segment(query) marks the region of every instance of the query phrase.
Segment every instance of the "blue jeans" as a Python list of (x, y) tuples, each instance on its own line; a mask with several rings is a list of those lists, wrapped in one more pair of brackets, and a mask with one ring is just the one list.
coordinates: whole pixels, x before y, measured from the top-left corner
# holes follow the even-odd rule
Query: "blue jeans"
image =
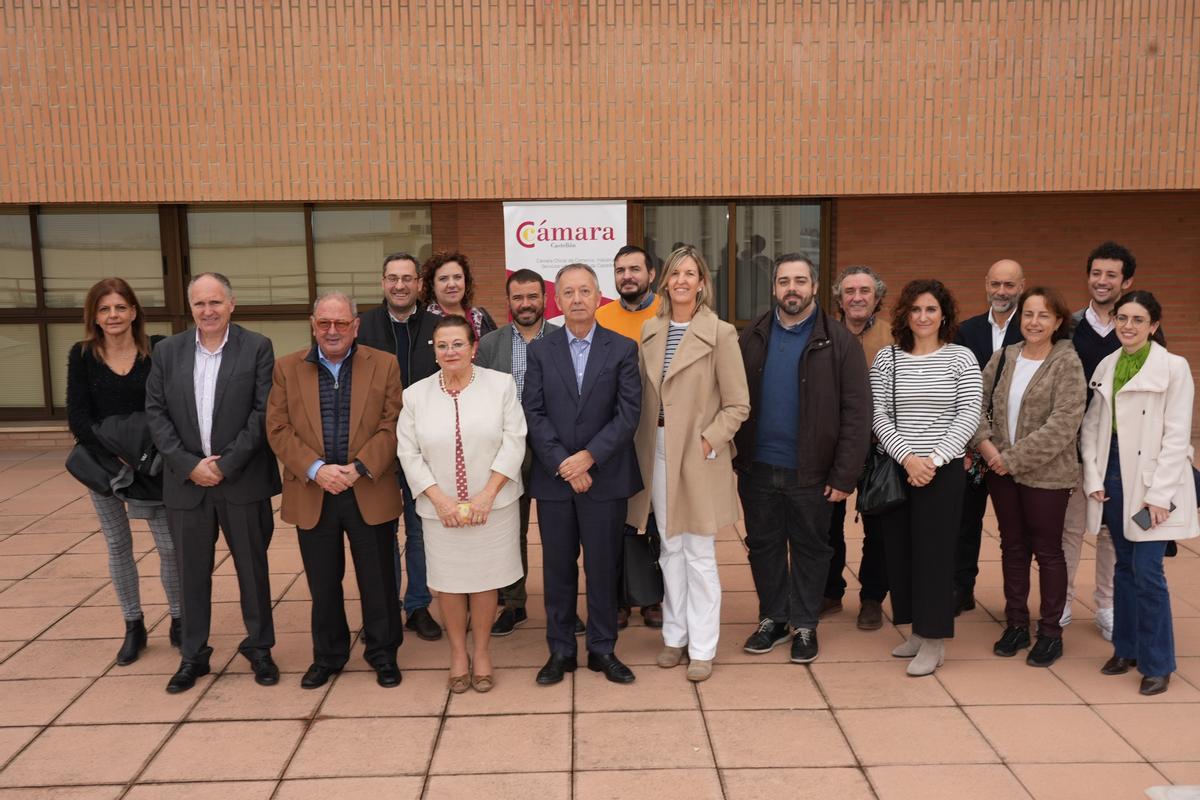
[[(426, 583), (426, 561), (423, 540), (423, 530), (421, 518), (416, 512), (414, 499), (402, 472), (398, 472), (398, 479), (402, 489), (404, 506), (405, 544), (405, 565), (408, 575), (408, 584), (402, 601), (405, 614), (410, 614), (415, 610), (428, 607), (433, 600)], [(401, 586), (401, 570), (399, 542), (397, 535), (394, 550), (394, 561), (397, 587)], [(398, 534), (398, 521), (394, 525)]]
[(1103, 508), (1103, 521), (1110, 531), (1116, 555), (1114, 578), (1114, 613), (1113, 634), (1114, 656), (1137, 660), (1139, 672), (1146, 676), (1167, 676), (1176, 670), (1171, 609), (1163, 562), (1167, 541), (1129, 541), (1124, 534), (1123, 489), (1120, 472), (1118, 440), (1113, 434), (1104, 485), (1108, 499)]

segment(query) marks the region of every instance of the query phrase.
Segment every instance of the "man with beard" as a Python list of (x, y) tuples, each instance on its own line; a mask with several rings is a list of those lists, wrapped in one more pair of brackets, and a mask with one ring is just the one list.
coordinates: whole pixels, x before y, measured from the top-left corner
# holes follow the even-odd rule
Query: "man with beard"
[(744, 511), (750, 562), (759, 604), (760, 623), (743, 647), (747, 653), (768, 653), (778, 644), (792, 637), (790, 661), (807, 664), (819, 656), (816, 630), (833, 549), (828, 541), (831, 510), (854, 490), (870, 447), (872, 403), (863, 348), (845, 327), (827, 317), (816, 302), (818, 271), (807, 257), (789, 253), (776, 260), (772, 282), (775, 306), (750, 324), (739, 339), (751, 397), (751, 414), (735, 436), (739, 493)]
[[(959, 328), (954, 342), (972, 349), (982, 371), (996, 350), (1022, 340), (1020, 321), (1015, 319), (1015, 309), (1026, 284), (1022, 266), (1014, 260), (1002, 259), (991, 266), (985, 280), (985, 291), (989, 307), (987, 312), (965, 320)], [(975, 609), (974, 591), (984, 515), (988, 496), (986, 486), (979, 472), (978, 455), (971, 450), (963, 463), (971, 474), (967, 481), (955, 561), (956, 615)], [(994, 387), (984, 386), (985, 402), (988, 394)]]
[[(560, 326), (547, 323), (544, 318), (545, 300), (545, 281), (539, 274), (529, 269), (521, 269), (508, 276), (506, 287), (511, 323), (485, 335), (480, 341), (475, 361), (479, 366), (511, 374), (516, 384), (518, 401), (522, 399), (527, 361), (527, 348), (530, 343), (558, 330)], [(526, 604), (527, 596), (525, 583), (528, 572), (528, 551), (527, 538), (532, 496), (528, 493), (532, 455), (527, 446), (522, 469), (522, 481), (526, 491), (519, 500), (520, 548), (523, 573), (520, 579), (499, 591), (502, 609), (491, 630), (492, 636), (506, 636), (527, 620)]]
[[(432, 345), (433, 329), (439, 318), (427, 312), (418, 301), (421, 288), (416, 258), (406, 253), (392, 253), (384, 258), (382, 284), (384, 303), (360, 315), (359, 344), (395, 354), (398, 361), (402, 387), (407, 387), (435, 373), (438, 369)], [(403, 492), (405, 536), (405, 566), (409, 577), (403, 604), (407, 620), (405, 626), (423, 640), (436, 640), (442, 637), (441, 628), (429, 612), (432, 596), (426, 584), (426, 568), (422, 524), (404, 476), (398, 469), (397, 475)], [(400, 553), (398, 542), (393, 553), (397, 588), (401, 585)]]
[[(630, 338), (640, 347), (642, 325), (656, 315), (661, 300), (652, 289), (656, 275), (656, 271), (646, 251), (634, 245), (628, 245), (619, 249), (614, 259), (614, 279), (620, 300), (605, 304), (596, 313), (596, 321), (602, 326)], [(648, 627), (657, 628), (663, 627), (661, 604), (655, 604), (641, 609), (644, 622)], [(618, 609), (618, 626), (621, 630), (627, 626), (630, 614), (630, 608), (623, 606)], [(657, 530), (652, 513), (647, 522), (647, 535), (657, 537)]]

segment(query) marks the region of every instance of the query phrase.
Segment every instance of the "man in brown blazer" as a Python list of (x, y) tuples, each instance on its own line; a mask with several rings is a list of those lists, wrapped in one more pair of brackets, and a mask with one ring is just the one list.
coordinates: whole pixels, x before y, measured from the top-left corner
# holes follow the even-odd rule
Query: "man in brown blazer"
[(300, 682), (303, 688), (318, 688), (344, 667), (350, 652), (350, 634), (345, 613), (342, 588), (345, 566), (343, 532), (348, 537), (361, 599), (366, 661), (375, 669), (380, 686), (391, 687), (401, 683), (395, 655), (403, 637), (393, 560), (393, 524), (404, 508), (396, 473), (396, 426), (402, 394), (398, 364), (393, 355), (355, 344), (359, 323), (354, 302), (341, 292), (329, 292), (316, 299), (311, 320), (316, 344), (307, 351), (299, 351), (277, 360), (268, 404), (267, 437), (284, 470), (281, 518), (298, 528), (299, 544), (312, 599), (313, 663)]

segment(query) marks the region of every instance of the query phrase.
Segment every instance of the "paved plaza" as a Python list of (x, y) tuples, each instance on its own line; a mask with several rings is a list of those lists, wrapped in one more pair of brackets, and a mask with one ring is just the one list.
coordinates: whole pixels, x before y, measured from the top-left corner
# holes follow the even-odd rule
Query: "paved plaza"
[[(976, 610), (961, 617), (944, 666), (932, 678), (908, 679), (903, 662), (888, 655), (903, 636), (892, 624), (870, 634), (856, 629), (857, 587), (852, 578), (844, 611), (821, 622), (819, 659), (808, 667), (789, 664), (786, 646), (762, 657), (740, 650), (758, 617), (742, 532), (729, 530), (717, 545), (724, 590), (721, 643), (713, 679), (697, 685), (653, 664), (662, 639), (636, 616), (618, 642), (618, 654), (637, 671), (633, 686), (617, 686), (583, 668), (556, 687), (537, 687), (533, 675), (546, 658), (540, 548), (531, 530), (530, 621), (510, 637), (492, 640), (497, 683), (491, 694), (447, 694), (447, 644), (407, 637), (398, 657), (404, 679), (399, 689), (380, 689), (357, 647), (347, 670), (319, 690), (302, 691), (297, 684), (310, 662), (308, 595), (293, 528), (277, 522), (270, 554), (281, 685), (259, 688), (236, 649), (241, 626), (233, 564), (222, 546), (214, 580), (213, 673), (181, 696), (163, 692), (179, 656), (167, 643), (167, 616), (150, 535), (142, 524), (135, 533), (150, 646), (133, 666), (113, 665), (123, 628), (108, 575), (104, 541), (84, 490), (62, 468), (65, 452), (0, 452), (0, 788), (0, 798), (395, 798), (678, 798), (1048, 798), (1138, 798), (1151, 785), (1200, 783), (1200, 542), (1187, 542), (1168, 564), (1180, 668), (1165, 696), (1141, 698), (1136, 674), (1105, 678), (1098, 669), (1111, 650), (1092, 623), (1090, 559), (1083, 563), (1064, 658), (1048, 671), (991, 655), (1004, 607), (994, 517), (987, 517)], [(857, 569), (862, 531), (851, 523), (848, 561)], [(352, 628), (358, 617), (353, 577), (346, 578)]]

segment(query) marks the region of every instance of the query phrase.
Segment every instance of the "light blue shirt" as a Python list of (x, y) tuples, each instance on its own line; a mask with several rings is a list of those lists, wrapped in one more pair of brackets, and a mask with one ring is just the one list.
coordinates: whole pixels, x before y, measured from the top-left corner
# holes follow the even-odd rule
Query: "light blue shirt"
[(577, 390), (581, 392), (588, 359), (596, 328), (595, 321), (587, 335), (582, 338), (577, 337), (567, 329), (568, 342), (577, 382)]
[[(341, 364), (345, 362), (345, 358), (336, 363), (329, 360), (325, 357), (322, 351), (318, 345), (318, 358), (319, 364), (325, 366), (333, 376), (336, 385), (339, 374)], [(317, 459), (309, 468), (307, 472), (307, 476), (310, 481), (315, 479), (318, 470), (327, 463), (322, 459)]]

